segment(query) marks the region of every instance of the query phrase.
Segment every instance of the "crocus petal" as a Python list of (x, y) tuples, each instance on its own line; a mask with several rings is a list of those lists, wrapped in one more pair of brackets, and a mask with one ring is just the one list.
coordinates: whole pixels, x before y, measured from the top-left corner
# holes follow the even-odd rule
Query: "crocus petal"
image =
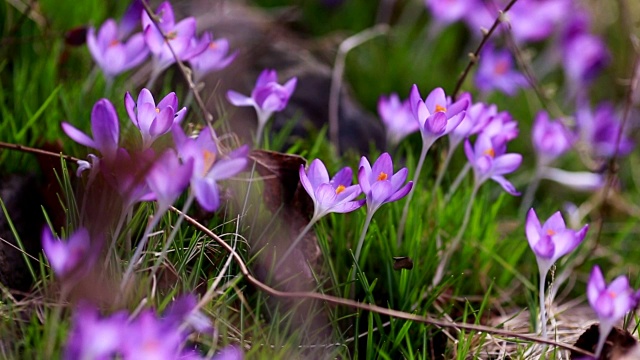
[(593, 307), (599, 317), (607, 318), (611, 318), (614, 313), (614, 300), (609, 296), (608, 291), (600, 293)]
[(551, 230), (557, 233), (562, 231), (566, 229), (566, 225), (563, 219), (562, 215), (560, 211), (557, 211), (551, 216), (549, 218), (545, 223), (541, 229), (545, 232)]
[(289, 80), (283, 85), (284, 88), (290, 96), (294, 91), (296, 87), (297, 81), (297, 77), (294, 77)]
[(166, 107), (172, 107), (173, 109), (177, 109), (178, 105), (178, 100), (176, 95), (175, 92), (171, 92), (168, 94), (158, 103), (157, 108), (162, 109)]
[(335, 187), (339, 185), (344, 185), (342, 186), (348, 187), (352, 184), (353, 175), (352, 171), (350, 167), (345, 167), (336, 173), (336, 174), (331, 180), (332, 185)]
[(102, 153), (106, 157), (114, 157), (118, 147), (119, 129), (119, 124), (116, 111), (110, 101), (106, 99), (101, 99), (94, 105), (91, 116), (92, 130), (96, 146)]
[(247, 164), (249, 160), (245, 157), (238, 157), (240, 158), (235, 158), (220, 160), (215, 163), (212, 168), (210, 172), (207, 176), (211, 177), (216, 180), (224, 180), (236, 175), (242, 171), (243, 171)]
[(255, 88), (263, 87), (264, 86), (271, 82), (277, 82), (277, 74), (275, 70), (270, 69), (266, 69), (261, 72), (256, 81)]
[(242, 106), (254, 106), (255, 104), (254, 100), (250, 97), (241, 94), (230, 89), (227, 93), (227, 98), (231, 104), (241, 107)]
[(300, 166), (299, 172), (299, 176), (301, 184), (313, 201), (315, 203), (316, 201), (314, 188), (309, 179), (305, 171), (304, 166), (302, 163)]
[(444, 135), (447, 125), (448, 121), (445, 113), (440, 111), (434, 113), (426, 119), (423, 129), (426, 133), (435, 135), (437, 136)]
[(527, 239), (531, 248), (533, 249), (540, 239), (540, 234), (542, 230), (541, 225), (537, 216), (534, 209), (532, 208), (528, 211), (525, 227), (525, 231)]
[(175, 113), (173, 108), (169, 106), (161, 110), (156, 116), (149, 129), (149, 133), (153, 136), (158, 136), (164, 134), (169, 131), (173, 123)]
[(375, 211), (391, 197), (393, 191), (392, 186), (390, 181), (377, 181), (371, 185), (370, 197), (367, 197), (369, 211)]
[[(416, 120), (422, 119), (422, 118), (419, 113), (418, 107), (421, 102), (423, 106), (425, 104), (424, 103), (422, 99), (418, 88), (416, 84), (414, 84), (411, 89), (410, 96), (409, 95), (410, 104), (410, 108)], [(422, 125), (422, 121), (418, 121), (421, 123)], [(426, 110), (426, 108), (422, 111)]]
[(552, 259), (554, 255), (555, 251), (555, 245), (550, 236), (544, 234), (539, 240), (532, 248), (537, 257), (540, 257), (544, 259)]
[(522, 155), (513, 153), (514, 154), (505, 154), (494, 159), (493, 164), (493, 173), (496, 175), (501, 175), (511, 173), (519, 167), (522, 162)]
[(447, 104), (445, 93), (442, 88), (439, 87), (433, 90), (432, 90), (425, 100), (425, 104), (427, 108), (432, 114), (436, 112), (437, 105), (444, 108)]
[(329, 183), (325, 183), (318, 186), (315, 191), (315, 197), (317, 201), (317, 207), (322, 211), (327, 211), (336, 201), (336, 191)]
[(314, 159), (311, 163), (309, 167), (307, 175), (312, 186), (315, 189), (324, 183), (329, 183), (329, 175), (327, 170), (323, 162), (318, 159)]
[(391, 177), (392, 188), (395, 190), (396, 189), (400, 189), (400, 188), (404, 183), (405, 182), (408, 175), (408, 169), (405, 167), (400, 170)]
[(491, 179), (497, 182), (505, 191), (511, 195), (515, 196), (519, 196), (521, 194), (517, 190), (513, 185), (512, 183), (507, 180), (502, 176), (496, 175), (497, 176), (492, 176)]
[(141, 107), (142, 105), (147, 103), (152, 105), (154, 109), (155, 107), (156, 109), (155, 101), (153, 96), (150, 91), (146, 88), (143, 88), (138, 95), (137, 104), (138, 107)]
[(125, 47), (125, 51), (127, 62), (126, 69), (130, 69), (142, 63), (147, 57), (150, 52), (145, 43), (143, 33), (138, 33), (133, 35), (132, 35), (130, 39), (126, 42)]
[(64, 132), (72, 139), (78, 143), (85, 146), (93, 148), (97, 148), (97, 147), (93, 139), (92, 139), (83, 132), (66, 122), (62, 122), (61, 126)]
[(413, 181), (409, 181), (408, 183), (404, 185), (405, 186), (401, 188), (388, 198), (386, 202), (393, 202), (398, 200), (402, 198), (408, 194), (411, 190), (413, 185)]
[(457, 115), (452, 116), (447, 122), (445, 128), (444, 133), (447, 134), (456, 129), (465, 118), (465, 112), (462, 112)]
[(383, 153), (375, 162), (372, 167), (372, 171), (370, 177), (370, 182), (372, 183), (378, 179), (380, 175), (384, 173), (387, 177), (391, 177), (393, 174), (393, 164), (390, 155), (387, 153)]
[(367, 194), (370, 192), (370, 188), (369, 175), (371, 172), (369, 168), (368, 172), (365, 166), (360, 165), (358, 172), (358, 181), (363, 193)]
[(137, 127), (138, 125), (137, 120), (137, 116), (135, 111), (136, 105), (137, 107), (136, 103), (130, 93), (130, 92), (127, 91), (124, 98), (125, 108), (129, 117), (133, 124)]
[(581, 242), (582, 239), (577, 238), (573, 230), (568, 229), (551, 236), (556, 248), (554, 258), (558, 259), (574, 250)]
[(587, 286), (587, 297), (591, 306), (595, 307), (596, 302), (600, 293), (606, 288), (606, 285), (604, 277), (600, 268), (596, 265), (592, 270), (590, 276)]
[(207, 211), (214, 211), (218, 208), (220, 204), (220, 200), (217, 186), (215, 180), (206, 178), (196, 181), (192, 181), (192, 185), (191, 185), (198, 203)]

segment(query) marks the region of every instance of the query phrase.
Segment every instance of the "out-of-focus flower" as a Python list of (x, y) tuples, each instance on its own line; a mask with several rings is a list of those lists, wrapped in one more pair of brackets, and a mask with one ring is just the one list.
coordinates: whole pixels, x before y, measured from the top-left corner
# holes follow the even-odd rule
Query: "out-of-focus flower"
[(149, 187), (153, 192), (160, 208), (165, 210), (169, 208), (185, 189), (189, 183), (191, 179), (193, 171), (193, 159), (189, 159), (181, 163), (173, 149), (169, 149), (158, 158), (147, 175), (146, 180)]
[(567, 228), (560, 212), (554, 213), (542, 226), (533, 208), (528, 211), (526, 222), (525, 230), (528, 241), (531, 248), (536, 256), (539, 269), (541, 273), (546, 275), (551, 266), (561, 257), (573, 251), (583, 240), (588, 230), (588, 224), (578, 231)]
[(160, 136), (167, 133), (174, 124), (180, 124), (186, 113), (186, 106), (178, 111), (178, 100), (176, 95), (173, 91), (167, 95), (156, 105), (152, 93), (144, 87), (140, 92), (136, 103), (129, 92), (127, 92), (124, 99), (125, 107), (130, 119), (135, 126), (139, 128), (142, 136), (143, 144), (143, 148), (148, 148)]
[(90, 241), (88, 229), (82, 228), (77, 230), (65, 241), (63, 241), (53, 235), (49, 228), (45, 227), (42, 234), (42, 242), (43, 250), (50, 264), (56, 275), (63, 278), (69, 275), (73, 271), (82, 266), (89, 266), (91, 257), (89, 253), (90, 247)]
[(492, 137), (496, 137), (503, 141), (508, 142), (516, 138), (519, 134), (518, 123), (512, 117), (510, 113), (505, 110), (494, 115), (480, 132), (485, 136)]
[(484, 129), (497, 113), (497, 106), (494, 104), (487, 104), (480, 102), (472, 104), (471, 95), (467, 93), (463, 93), (460, 98), (467, 98), (470, 105), (466, 112), (465, 117), (458, 126), (449, 133), (449, 145), (450, 149), (454, 149), (465, 139), (470, 136), (478, 133)]
[[(571, 10), (572, 4), (572, 0), (520, 0), (506, 14), (510, 28), (508, 31), (512, 31), (515, 41), (522, 42), (541, 41), (549, 37), (567, 17)], [(506, 5), (507, 1), (501, 1)]]
[(148, 55), (149, 51), (145, 44), (143, 37), (141, 33), (134, 34), (126, 41), (120, 36), (118, 27), (114, 19), (108, 19), (101, 27), (96, 35), (95, 28), (89, 27), (87, 34), (87, 45), (92, 56), (109, 81), (117, 75), (138, 65), (144, 61)]
[(606, 339), (609, 333), (616, 323), (620, 321), (625, 315), (628, 312), (635, 307), (637, 303), (637, 299), (633, 290), (629, 285), (629, 282), (626, 276), (620, 276), (615, 279), (607, 286), (604, 277), (600, 268), (596, 265), (592, 270), (587, 287), (587, 296), (589, 303), (599, 319), (599, 339), (595, 353), (595, 358), (599, 358)]
[(432, 14), (435, 21), (444, 23), (445, 24), (449, 24), (460, 20), (478, 7), (483, 5), (477, 0), (450, 0), (446, 1), (438, 0), (425, 0), (425, 4)]
[(204, 76), (210, 72), (220, 70), (228, 66), (237, 56), (237, 51), (229, 55), (229, 44), (227, 40), (223, 38), (215, 40), (210, 32), (205, 32), (199, 40), (194, 37), (192, 40), (192, 48), (200, 48), (200, 43), (206, 44), (205, 50), (201, 53), (193, 57), (189, 60), (193, 73), (194, 82), (198, 83)]
[(213, 140), (211, 132), (208, 127), (201, 131), (196, 139), (188, 138), (179, 126), (174, 126), (172, 130), (174, 140), (179, 154), (184, 163), (193, 159), (193, 173), (191, 177), (191, 189), (194, 193), (196, 199), (201, 206), (208, 211), (214, 211), (220, 206), (220, 201), (217, 181), (229, 178), (236, 175), (244, 169), (248, 161), (247, 156), (249, 150), (247, 146), (240, 147), (228, 154), (223, 158), (220, 157), (217, 146)]
[(513, 59), (508, 50), (496, 50), (493, 45), (487, 44), (484, 48), (481, 53), (479, 61), (478, 70), (475, 77), (475, 85), (481, 91), (487, 93), (494, 90), (498, 90), (509, 96), (515, 95), (519, 89), (527, 87), (528, 83), (524, 75), (514, 69)]
[(410, 134), (419, 130), (420, 125), (415, 119), (411, 110), (411, 106), (408, 99), (401, 102), (399, 97), (395, 92), (388, 97), (382, 96), (379, 98), (377, 107), (379, 115), (387, 131), (387, 140), (388, 146), (392, 147), (396, 145), (403, 139)]
[(186, 61), (203, 52), (206, 48), (208, 44), (196, 42), (197, 47), (192, 46), (192, 40), (196, 33), (196, 21), (194, 17), (189, 17), (182, 20), (176, 24), (172, 7), (167, 0), (159, 5), (155, 14), (159, 17), (158, 25), (160, 29), (153, 22), (145, 10), (142, 13), (142, 24), (144, 35), (144, 39), (154, 57), (154, 73), (159, 73), (175, 62), (175, 56), (182, 61)]
[(600, 174), (589, 172), (581, 172), (567, 171), (551, 167), (545, 167), (541, 169), (541, 178), (551, 180), (579, 191), (593, 191), (599, 189), (604, 185), (605, 181), (604, 177)]
[(450, 104), (442, 88), (435, 88), (423, 102), (416, 84), (414, 84), (410, 94), (410, 103), (412, 112), (415, 118), (419, 123), (423, 141), (423, 146), (429, 148), (438, 138), (448, 134), (459, 125), (464, 118), (466, 109), (469, 105), (469, 100), (465, 98)]
[(118, 147), (119, 135), (119, 123), (116, 111), (110, 101), (106, 99), (101, 99), (93, 106), (91, 117), (91, 127), (94, 138), (92, 139), (83, 132), (74, 127), (68, 123), (63, 122), (62, 127), (65, 133), (76, 142), (89, 147), (99, 150), (103, 156), (107, 161), (111, 161), (115, 158)]
[(224, 348), (219, 352), (219, 353), (214, 356), (212, 360), (240, 360), (244, 359), (244, 355), (242, 351), (239, 347), (235, 346), (228, 346)]
[(123, 330), (127, 325), (127, 314), (124, 312), (115, 313), (107, 318), (101, 318), (96, 309), (87, 304), (80, 304), (73, 317), (71, 330), (70, 330), (63, 358), (68, 360), (85, 359), (109, 359), (113, 358), (120, 353), (123, 334)]
[(123, 148), (118, 148), (116, 158), (111, 162), (107, 163), (101, 162), (102, 167), (101, 171), (106, 180), (122, 197), (125, 208), (126, 208), (140, 201), (148, 201), (155, 200), (155, 196), (147, 184), (146, 178), (157, 157), (153, 149), (146, 149), (142, 151), (138, 151), (130, 152)]
[(348, 167), (341, 169), (330, 181), (328, 172), (325, 166), (321, 160), (315, 159), (311, 163), (306, 173), (304, 169), (304, 165), (301, 165), (299, 173), (301, 183), (313, 201), (314, 205), (314, 213), (311, 219), (318, 219), (331, 212), (341, 213), (345, 213), (353, 211), (359, 208), (364, 204), (364, 200), (353, 201), (361, 192), (360, 185), (352, 185), (352, 170)]
[(513, 153), (506, 155), (506, 140), (500, 136), (489, 136), (482, 132), (478, 137), (473, 147), (468, 139), (465, 142), (464, 151), (474, 171), (475, 181), (475, 186), (479, 186), (487, 180), (491, 179), (497, 182), (508, 193), (512, 195), (520, 195), (515, 188), (503, 175), (513, 172), (519, 167), (522, 161), (522, 155)]
[(118, 29), (119, 37), (122, 39), (126, 38), (129, 34), (135, 30), (136, 28), (142, 26), (140, 21), (142, 12), (144, 11), (144, 7), (141, 0), (132, 0), (130, 4), (125, 11), (121, 19)]
[(227, 91), (227, 97), (230, 103), (236, 106), (253, 106), (257, 113), (258, 119), (257, 142), (260, 142), (264, 126), (274, 112), (282, 111), (287, 105), (297, 83), (296, 77), (290, 79), (284, 85), (280, 85), (277, 81), (277, 74), (275, 70), (265, 69), (260, 73), (250, 97), (241, 94), (232, 90)]
[(634, 144), (627, 134), (628, 126), (620, 132), (621, 123), (621, 119), (613, 106), (609, 103), (602, 103), (593, 111), (588, 104), (578, 104), (577, 108), (576, 119), (580, 139), (588, 145), (594, 157), (611, 158), (616, 152), (616, 145), (618, 145), (617, 156), (624, 156), (630, 153), (634, 146)]
[(399, 200), (408, 194), (414, 183), (410, 181), (405, 184), (408, 172), (406, 167), (401, 169), (394, 174), (392, 159), (388, 153), (383, 153), (374, 163), (372, 167), (366, 157), (362, 157), (359, 165), (358, 180), (361, 188), (366, 197), (367, 208), (367, 212), (373, 213), (383, 204)]
[(532, 129), (532, 143), (542, 165), (547, 165), (565, 153), (570, 149), (575, 138), (573, 134), (566, 128), (560, 120), (552, 121), (546, 111), (540, 111), (535, 117)]

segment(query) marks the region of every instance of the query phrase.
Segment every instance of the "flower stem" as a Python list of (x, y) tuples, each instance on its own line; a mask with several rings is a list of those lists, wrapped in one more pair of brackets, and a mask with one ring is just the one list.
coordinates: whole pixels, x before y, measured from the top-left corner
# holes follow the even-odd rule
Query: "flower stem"
[(474, 182), (474, 186), (464, 215), (463, 222), (456, 236), (442, 256), (432, 282), (432, 286), (435, 286), (441, 281), (444, 274), (444, 270), (448, 264), (449, 259), (453, 253), (457, 250), (468, 225), (470, 217), (471, 210), (475, 201), (476, 196), (480, 186), (477, 182)]
[(195, 196), (191, 191), (184, 205), (176, 222), (173, 227), (172, 231), (167, 239), (163, 248), (151, 271), (151, 277), (154, 277), (162, 262), (165, 258), (170, 246), (173, 242), (183, 220), (186, 213), (191, 206), (194, 200)]
[(350, 286), (350, 290), (351, 298), (355, 298), (355, 290), (356, 270), (356, 266), (359, 266), (360, 256), (362, 249), (365, 237), (371, 222), (374, 212), (367, 211), (366, 217), (358, 242), (355, 254), (355, 261), (353, 267), (351, 278)]
[(275, 269), (277, 270), (287, 259), (290, 254), (291, 254), (298, 244), (311, 229), (313, 226), (319, 219), (318, 217), (314, 216), (305, 227), (294, 240), (289, 247), (285, 252), (280, 258), (276, 264)]
[(441, 184), (443, 178), (446, 171), (447, 170), (454, 153), (456, 149), (455, 147), (450, 147), (446, 157), (439, 172), (433, 187), (432, 192), (432, 197), (431, 195), (432, 203), (436, 198), (436, 194), (437, 190)]
[(539, 162), (536, 166), (535, 172), (530, 182), (522, 199), (521, 205), (519, 211), (522, 218), (531, 206), (533, 202), (535, 194), (540, 183), (542, 172), (542, 166)]
[(603, 349), (604, 345), (609, 334), (611, 330), (611, 325), (604, 325), (604, 327), (602, 322), (600, 322), (598, 326), (599, 332), (599, 336), (594, 358), (599, 359)]
[(539, 293), (540, 309), (540, 321), (541, 337), (545, 339), (547, 338), (547, 332), (546, 323), (547, 321), (546, 316), (545, 293), (545, 284), (547, 272), (541, 272), (540, 275)]
[(397, 236), (396, 238), (397, 242), (397, 246), (400, 247), (401, 245), (408, 214), (409, 209), (412, 198), (417, 186), (417, 181), (419, 178), (427, 153), (433, 142), (428, 143), (423, 141), (423, 146), (418, 163), (416, 167), (413, 179), (413, 187), (409, 193), (407, 197), (400, 221), (398, 227)]
[(448, 193), (445, 197), (444, 202), (447, 203), (451, 200), (451, 198), (456, 191), (459, 186), (471, 169), (471, 163), (467, 162), (454, 181), (449, 189)]

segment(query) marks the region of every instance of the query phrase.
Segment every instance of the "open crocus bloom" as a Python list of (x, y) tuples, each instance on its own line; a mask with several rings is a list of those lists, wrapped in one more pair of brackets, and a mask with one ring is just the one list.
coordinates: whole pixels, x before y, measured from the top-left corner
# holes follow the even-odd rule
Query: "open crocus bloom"
[(352, 170), (348, 167), (342, 168), (330, 181), (327, 169), (320, 159), (314, 159), (310, 165), (307, 172), (303, 171), (305, 166), (301, 165), (299, 173), (301, 183), (313, 201), (314, 205), (314, 212), (313, 219), (318, 219), (329, 213), (345, 213), (353, 211), (359, 208), (364, 204), (364, 200), (353, 201), (361, 192), (360, 186), (356, 185), (351, 185), (352, 181)]
[(89, 265), (86, 261), (89, 254), (90, 246), (89, 232), (84, 228), (80, 228), (69, 237), (66, 241), (62, 241), (53, 235), (49, 228), (45, 227), (42, 234), (42, 242), (43, 250), (48, 260), (56, 275), (61, 277), (65, 277), (82, 265)]
[(491, 179), (499, 183), (506, 192), (512, 195), (520, 195), (515, 188), (503, 175), (513, 172), (518, 168), (522, 161), (522, 155), (513, 153), (511, 154), (506, 154), (506, 140), (501, 136), (495, 136), (491, 137), (482, 132), (478, 137), (473, 147), (468, 139), (465, 142), (464, 151), (474, 171), (476, 186), (479, 186), (487, 180)]
[(130, 119), (136, 127), (140, 129), (144, 148), (150, 147), (154, 140), (168, 132), (174, 124), (180, 124), (186, 113), (186, 106), (178, 111), (178, 100), (176, 95), (173, 91), (167, 95), (156, 105), (152, 93), (144, 87), (140, 92), (136, 103), (128, 91), (124, 100), (126, 109)]
[(393, 171), (393, 164), (389, 153), (383, 153), (375, 162), (372, 167), (366, 157), (361, 158), (358, 175), (359, 183), (366, 197), (367, 209), (368, 213), (373, 213), (382, 205), (386, 203), (396, 201), (407, 195), (411, 189), (413, 184), (411, 181), (405, 184), (408, 172), (407, 167), (403, 168), (394, 174)]
[(574, 250), (583, 240), (588, 230), (588, 224), (578, 231), (567, 228), (560, 212), (554, 213), (542, 226), (533, 208), (528, 211), (525, 228), (527, 238), (530, 246), (536, 256), (540, 272), (546, 274), (551, 267), (558, 259)]
[(143, 37), (141, 33), (134, 34), (125, 42), (119, 36), (119, 29), (114, 19), (108, 19), (101, 27), (96, 35), (95, 28), (89, 27), (87, 34), (87, 46), (92, 56), (107, 78), (109, 79), (142, 63), (147, 57), (149, 50), (146, 46)]
[(519, 89), (528, 86), (527, 80), (521, 73), (514, 69), (513, 59), (510, 53), (506, 50), (496, 50), (491, 44), (484, 48), (480, 57), (478, 68), (475, 79), (475, 83), (479, 90), (486, 93), (495, 90), (497, 90), (509, 96), (515, 95)]
[(574, 140), (574, 136), (564, 125), (560, 120), (552, 121), (546, 111), (541, 111), (536, 115), (532, 129), (532, 140), (534, 148), (540, 160), (541, 164), (546, 165), (548, 164), (566, 152), (570, 149)]
[(599, 340), (596, 349), (596, 357), (598, 359), (606, 339), (613, 326), (623, 318), (625, 314), (635, 307), (637, 303), (635, 293), (629, 285), (629, 282), (626, 276), (620, 276), (615, 279), (607, 286), (601, 270), (598, 266), (594, 266), (590, 276), (587, 288), (587, 296), (589, 303), (599, 319)]
[(195, 56), (189, 60), (193, 73), (194, 83), (200, 81), (207, 73), (225, 68), (237, 57), (237, 51), (229, 55), (229, 45), (228, 40), (223, 38), (215, 40), (210, 32), (205, 32), (199, 40), (194, 37), (192, 40), (192, 48), (199, 48), (202, 43), (206, 44), (205, 50), (200, 54)]
[(119, 137), (119, 122), (115, 109), (109, 100), (105, 99), (101, 99), (94, 105), (91, 115), (91, 127), (94, 138), (91, 138), (84, 133), (68, 123), (63, 122), (62, 127), (65, 133), (77, 143), (99, 150), (105, 159), (109, 162), (115, 158), (118, 147)]
[(378, 113), (387, 131), (387, 138), (388, 146), (395, 146), (403, 139), (410, 134), (419, 130), (420, 125), (413, 116), (409, 100), (401, 101), (398, 94), (394, 93), (389, 96), (380, 96), (378, 103)]

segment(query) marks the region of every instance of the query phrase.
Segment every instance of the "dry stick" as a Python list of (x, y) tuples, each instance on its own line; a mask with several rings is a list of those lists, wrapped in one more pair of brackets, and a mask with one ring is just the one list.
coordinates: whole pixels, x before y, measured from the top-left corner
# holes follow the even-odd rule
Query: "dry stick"
[(458, 79), (456, 86), (452, 94), (452, 101), (455, 101), (458, 94), (461, 89), (462, 85), (469, 74), (471, 69), (479, 59), (479, 55), (482, 49), (492, 34), (503, 20), (504, 15), (518, 0), (511, 0), (503, 10), (501, 11), (491, 27), (484, 35), (480, 43), (474, 53), (469, 54), (470, 60), (463, 72)]
[[(571, 345), (558, 342), (530, 335), (513, 333), (507, 330), (498, 329), (486, 326), (476, 325), (439, 320), (397, 310), (386, 308), (371, 304), (361, 303), (353, 300), (341, 298), (314, 292), (285, 292), (277, 290), (263, 283), (251, 275), (247, 266), (240, 256), (232, 247), (206, 227), (188, 215), (184, 215), (185, 220), (214, 240), (232, 256), (240, 269), (243, 276), (255, 287), (269, 295), (284, 298), (302, 298), (319, 300), (336, 305), (340, 305), (367, 311), (373, 312), (391, 317), (401, 319), (442, 327), (451, 327), (471, 331), (483, 332), (496, 335), (516, 338), (533, 342), (547, 344), (588, 356), (594, 356), (589, 352)], [(179, 214), (181, 212), (173, 206), (171, 210)]]
[(340, 153), (340, 147), (338, 138), (339, 130), (338, 112), (339, 108), (339, 95), (342, 82), (342, 77), (344, 72), (346, 57), (349, 51), (367, 41), (384, 34), (388, 31), (389, 26), (385, 24), (380, 24), (368, 29), (367, 29), (344, 40), (339, 46), (332, 74), (329, 102), (329, 136), (331, 141), (334, 145), (337, 153)]
[(59, 158), (61, 157), (66, 160), (76, 162), (81, 161), (81, 159), (59, 153), (54, 152), (40, 149), (16, 144), (8, 143), (0, 141), (0, 148), (5, 148), (10, 150), (14, 150), (29, 153), (51, 156)]
[(196, 84), (193, 82), (192, 77), (189, 73), (190, 71), (179, 58), (169, 42), (169, 37), (162, 30), (159, 25), (158, 18), (149, 5), (146, 0), (141, 1), (145, 11), (149, 16), (151, 20), (156, 27), (158, 31), (162, 34), (169, 49), (176, 62), (181, 73), (186, 81), (201, 112), (207, 126), (209, 126), (212, 131), (212, 135), (215, 142), (218, 143), (218, 141), (213, 128), (213, 115), (207, 111), (206, 107), (196, 87)]

